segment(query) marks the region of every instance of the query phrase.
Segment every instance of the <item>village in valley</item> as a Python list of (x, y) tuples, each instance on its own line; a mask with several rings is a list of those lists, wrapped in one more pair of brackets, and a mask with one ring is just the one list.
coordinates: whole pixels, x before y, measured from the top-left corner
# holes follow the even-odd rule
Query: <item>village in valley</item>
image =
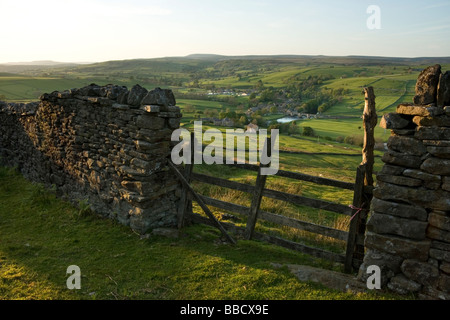
[[(198, 120), (210, 125), (225, 127), (241, 127), (243, 123), (248, 122), (247, 127), (254, 129), (258, 127), (258, 123), (266, 127), (282, 123), (289, 123), (293, 121), (322, 118), (321, 112), (313, 113), (306, 113), (301, 111), (300, 104), (293, 99), (284, 99), (284, 102), (279, 99), (275, 102), (257, 102), (252, 106), (250, 101), (247, 110), (245, 110), (244, 104), (239, 105), (236, 111), (231, 113), (227, 112), (231, 117), (225, 114), (211, 112), (209, 117), (198, 117)], [(247, 98), (249, 101), (254, 100), (258, 92), (257, 90), (250, 90), (246, 91), (238, 90), (218, 89), (220, 90), (210, 91), (205, 95), (209, 98), (213, 98), (216, 96), (223, 96)], [(275, 118), (275, 120), (258, 121), (258, 116)], [(245, 120), (241, 117), (244, 116)]]

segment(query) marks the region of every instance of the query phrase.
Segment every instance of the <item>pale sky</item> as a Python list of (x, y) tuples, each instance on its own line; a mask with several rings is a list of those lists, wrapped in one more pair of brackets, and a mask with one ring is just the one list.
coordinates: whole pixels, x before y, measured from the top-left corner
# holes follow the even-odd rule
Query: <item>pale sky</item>
[[(183, 56), (195, 53), (207, 53), (229, 55), (247, 55), (286, 54), (342, 56), (359, 55), (409, 57), (426, 57), (450, 56), (450, 0), (348, 0), (344, 1), (328, 0), (135, 0), (128, 1), (80, 0), (0, 0), (0, 62), (51, 60), (67, 62), (88, 62), (172, 56)], [(374, 12), (367, 13), (367, 9), (371, 4), (380, 7), (380, 29), (368, 29), (367, 22)]]

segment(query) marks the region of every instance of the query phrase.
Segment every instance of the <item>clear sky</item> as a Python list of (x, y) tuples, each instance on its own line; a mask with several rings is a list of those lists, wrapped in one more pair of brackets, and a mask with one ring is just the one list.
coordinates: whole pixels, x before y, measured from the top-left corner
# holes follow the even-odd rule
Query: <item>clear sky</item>
[[(47, 60), (70, 62), (87, 62), (171, 56), (182, 56), (195, 53), (208, 53), (229, 55), (266, 54), (347, 55), (366, 55), (412, 57), (429, 56), (450, 56), (450, 0), (347, 0), (343, 1), (321, 0), (129, 0), (125, 1), (109, 0), (0, 0), (0, 62)], [(380, 7), (379, 20), (375, 20), (374, 12), (367, 13), (367, 9), (371, 4)], [(368, 18), (379, 23), (380, 29), (372, 29), (367, 26)]]

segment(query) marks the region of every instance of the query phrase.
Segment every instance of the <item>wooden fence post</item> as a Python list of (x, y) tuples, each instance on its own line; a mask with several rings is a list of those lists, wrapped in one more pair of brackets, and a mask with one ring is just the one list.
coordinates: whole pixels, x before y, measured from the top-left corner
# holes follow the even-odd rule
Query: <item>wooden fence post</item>
[[(178, 228), (180, 229), (184, 227), (185, 223), (186, 212), (192, 209), (192, 202), (188, 196), (189, 189), (182, 183), (182, 187), (180, 199), (180, 204), (178, 210)], [(185, 167), (183, 175), (187, 182), (190, 183), (191, 177), (193, 171), (194, 163), (194, 142), (195, 136), (194, 132), (191, 132), (190, 141), (190, 150), (191, 154), (190, 157), (190, 163), (185, 164)]]
[[(375, 96), (373, 87), (364, 88), (365, 100), (365, 106), (363, 114), (364, 138), (364, 143), (362, 153), (362, 162), (361, 164), (365, 166), (364, 181), (364, 191), (369, 187), (373, 187), (374, 183), (373, 177), (374, 157), (374, 152), (375, 142), (374, 131), (378, 121), (376, 110)], [(366, 229), (367, 214), (370, 208), (370, 205), (373, 195), (363, 191), (363, 205), (364, 209), (360, 215), (358, 225), (357, 236), (364, 236)], [(354, 257), (361, 261), (364, 259), (364, 246), (357, 244), (355, 250)]]
[(236, 244), (236, 241), (227, 233), (225, 229), (222, 225), (215, 217), (206, 205), (202, 199), (194, 190), (190, 185), (188, 181), (184, 178), (183, 174), (179, 172), (179, 171), (174, 164), (170, 161), (169, 160), (169, 164), (176, 174), (182, 183), (188, 190), (193, 196), (194, 198), (203, 210), (205, 213), (213, 223), (231, 243)]
[(353, 260), (355, 259), (362, 261), (364, 257), (364, 246), (357, 244), (357, 239), (365, 235), (366, 223), (366, 217), (370, 204), (372, 196), (365, 192), (366, 186), (373, 186), (374, 147), (375, 145), (374, 131), (378, 120), (375, 107), (375, 96), (373, 87), (366, 87), (363, 92), (365, 96), (365, 105), (363, 114), (364, 138), (364, 143), (362, 151), (362, 161), (357, 170), (353, 202), (354, 214), (353, 218), (350, 223), (346, 254), (345, 272), (350, 273), (354, 269)]
[[(245, 239), (249, 240), (252, 238), (258, 216), (259, 211), (262, 198), (262, 194), (265, 186), (267, 176), (261, 174), (262, 168), (266, 167), (271, 165), (269, 164), (262, 165), (260, 161), (260, 165), (259, 167), (256, 181), (255, 190), (252, 200), (249, 214), (246, 226), (245, 235)], [(267, 148), (267, 153), (269, 158), (271, 155), (271, 138), (267, 138), (265, 144), (265, 148)]]
[(362, 155), (363, 159), (361, 164), (366, 165), (365, 182), (365, 186), (373, 186), (373, 176), (374, 154), (374, 150), (375, 142), (374, 133), (375, 127), (378, 121), (376, 111), (375, 96), (373, 87), (364, 88), (365, 100), (365, 105), (363, 115), (364, 137), (364, 143), (362, 151)]
[(361, 165), (357, 168), (356, 175), (353, 202), (352, 209), (353, 207), (353, 215), (350, 223), (347, 242), (346, 255), (344, 270), (347, 273), (351, 273), (353, 270), (353, 260), (355, 256), (356, 243), (360, 228), (362, 209), (363, 209), (365, 172), (366, 167), (364, 165)]

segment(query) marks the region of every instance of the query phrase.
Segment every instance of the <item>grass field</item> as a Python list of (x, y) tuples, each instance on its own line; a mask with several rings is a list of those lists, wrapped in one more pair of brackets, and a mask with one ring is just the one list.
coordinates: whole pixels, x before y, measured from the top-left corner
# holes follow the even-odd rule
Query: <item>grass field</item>
[[(327, 268), (334, 268), (331, 264), (305, 255), (254, 241), (239, 240), (236, 246), (223, 244), (219, 239), (220, 233), (215, 229), (200, 225), (196, 225), (183, 229), (179, 238), (174, 239), (155, 236), (143, 239), (128, 228), (79, 210), (60, 200), (40, 186), (32, 184), (10, 169), (0, 167), (0, 293), (0, 299), (66, 300), (122, 300), (131, 299), (170, 300), (195, 299), (240, 300), (299, 300), (396, 299), (400, 297), (372, 292), (365, 294), (339, 293), (317, 284), (300, 282), (285, 268), (275, 269), (272, 264), (302, 264)], [(66, 268), (71, 265), (78, 265), (81, 270), (81, 290), (68, 290), (66, 286)]]
[[(108, 80), (91, 78), (87, 79), (56, 78), (44, 77), (33, 77), (13, 75), (0, 76), (0, 94), (5, 96), (7, 101), (16, 102), (29, 102), (38, 100), (39, 96), (44, 93), (49, 93), (55, 91), (61, 91), (73, 88), (80, 88), (88, 85), (92, 83), (96, 83), (100, 85), (105, 85), (109, 83)], [(115, 81), (116, 84), (122, 85), (122, 82), (118, 83)]]

